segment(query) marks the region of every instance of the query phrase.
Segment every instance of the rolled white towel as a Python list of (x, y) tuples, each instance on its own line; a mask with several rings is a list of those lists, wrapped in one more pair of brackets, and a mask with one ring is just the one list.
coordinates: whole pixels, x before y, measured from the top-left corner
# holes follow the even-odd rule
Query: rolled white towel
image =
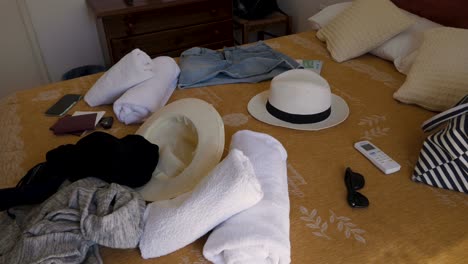
[(154, 76), (147, 80), (126, 91), (120, 98), (115, 101), (113, 106), (114, 112), (119, 120), (126, 124), (140, 123), (153, 112), (157, 111), (165, 105), (174, 91), (176, 87), (180, 69), (175, 60), (170, 57), (165, 56), (161, 56), (154, 59), (152, 63)]
[(214, 229), (210, 235), (203, 249), (204, 257), (214, 263), (230, 263), (281, 264), (290, 263), (290, 248), (289, 231), (290, 227), (289, 218), (289, 201), (287, 179), (287, 169), (286, 164), (287, 154), (280, 142), (268, 135), (251, 131), (243, 130), (233, 135), (231, 144), (231, 148), (239, 149), (250, 159), (265, 196), (254, 206), (232, 217)]
[(139, 246), (144, 259), (162, 256), (175, 251), (191, 243), (231, 216), (244, 210), (255, 204), (264, 196), (249, 159), (241, 151), (233, 149), (224, 160), (215, 167), (211, 173), (200, 182), (192, 192), (186, 193), (174, 199), (154, 202), (148, 205), (144, 215), (145, 225)]
[(84, 100), (92, 107), (107, 104), (111, 104), (128, 89), (150, 78), (154, 75), (152, 67), (152, 60), (146, 53), (138, 49), (134, 49), (133, 51), (127, 54), (113, 66), (103, 75), (102, 75), (85, 95)]

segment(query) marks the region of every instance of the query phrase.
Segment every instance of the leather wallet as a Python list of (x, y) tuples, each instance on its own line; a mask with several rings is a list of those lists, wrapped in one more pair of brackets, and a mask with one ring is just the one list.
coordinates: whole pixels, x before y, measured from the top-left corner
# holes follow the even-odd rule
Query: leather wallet
[(66, 116), (60, 119), (50, 128), (56, 135), (67, 134), (71, 134), (81, 132), (88, 130), (94, 130), (97, 116), (96, 112), (91, 114), (82, 115), (76, 116)]

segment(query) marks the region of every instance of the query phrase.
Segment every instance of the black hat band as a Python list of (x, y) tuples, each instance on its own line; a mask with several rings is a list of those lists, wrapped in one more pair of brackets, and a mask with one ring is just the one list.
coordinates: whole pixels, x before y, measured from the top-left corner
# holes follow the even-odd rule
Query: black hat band
[(324, 120), (330, 116), (331, 112), (331, 106), (326, 110), (322, 112), (314, 114), (309, 115), (295, 114), (288, 113), (278, 109), (272, 105), (271, 105), (269, 101), (267, 101), (266, 108), (269, 113), (275, 117), (283, 121), (296, 124), (305, 124), (316, 123)]

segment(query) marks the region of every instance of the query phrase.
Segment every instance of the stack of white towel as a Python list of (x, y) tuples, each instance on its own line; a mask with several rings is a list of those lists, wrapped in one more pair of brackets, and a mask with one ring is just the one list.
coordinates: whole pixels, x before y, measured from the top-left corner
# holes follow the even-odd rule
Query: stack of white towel
[(145, 228), (139, 245), (143, 258), (151, 258), (169, 254), (191, 243), (214, 228), (203, 249), (204, 257), (215, 263), (233, 263), (277, 264), (290, 263), (289, 218), (289, 202), (286, 167), (287, 154), (280, 142), (268, 135), (250, 131), (239, 131), (233, 137), (228, 156), (191, 192), (168, 201), (159, 201), (149, 204), (145, 213)]
[(126, 55), (102, 76), (85, 95), (84, 100), (92, 107), (101, 105), (114, 103), (114, 111), (118, 119), (125, 124), (142, 123), (147, 116), (163, 107), (166, 104), (176, 87), (180, 69), (174, 59), (164, 56), (158, 57), (152, 60), (148, 55), (139, 49), (136, 49)]
[(259, 202), (263, 195), (259, 182), (255, 176), (253, 167), (248, 158), (240, 150), (232, 150), (226, 158), (206, 177), (200, 182), (192, 192), (179, 196), (173, 200), (157, 201), (152, 203), (147, 206), (144, 217), (146, 223), (139, 245), (143, 258), (152, 258), (162, 256), (175, 251), (191, 243), (231, 216), (244, 210)]
[(264, 193), (263, 199), (252, 207), (232, 217), (214, 229), (204, 246), (203, 253), (206, 258), (214, 263), (232, 263), (279, 264), (290, 263), (289, 216), (289, 200), (287, 178), (287, 167), (286, 163), (287, 153), (281, 143), (274, 138), (268, 135), (251, 131), (240, 131), (233, 135), (230, 148), (236, 148), (243, 152), (250, 160), (254, 168), (255, 173)]

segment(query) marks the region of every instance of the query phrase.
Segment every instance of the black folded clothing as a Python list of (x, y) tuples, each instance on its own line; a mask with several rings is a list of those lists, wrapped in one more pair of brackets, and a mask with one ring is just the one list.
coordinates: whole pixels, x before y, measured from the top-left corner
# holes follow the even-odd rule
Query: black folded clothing
[(95, 132), (77, 141), (75, 145), (69, 144), (58, 147), (46, 153), (46, 162), (41, 163), (30, 169), (27, 174), (23, 177), (15, 188), (0, 189), (0, 212), (14, 206), (40, 203), (55, 193), (62, 183), (66, 180), (74, 181), (88, 177), (95, 177), (111, 183), (115, 183), (128, 186), (133, 188), (142, 186), (150, 180), (158, 162), (159, 156), (159, 147), (139, 135), (128, 135), (120, 139), (103, 132)]

